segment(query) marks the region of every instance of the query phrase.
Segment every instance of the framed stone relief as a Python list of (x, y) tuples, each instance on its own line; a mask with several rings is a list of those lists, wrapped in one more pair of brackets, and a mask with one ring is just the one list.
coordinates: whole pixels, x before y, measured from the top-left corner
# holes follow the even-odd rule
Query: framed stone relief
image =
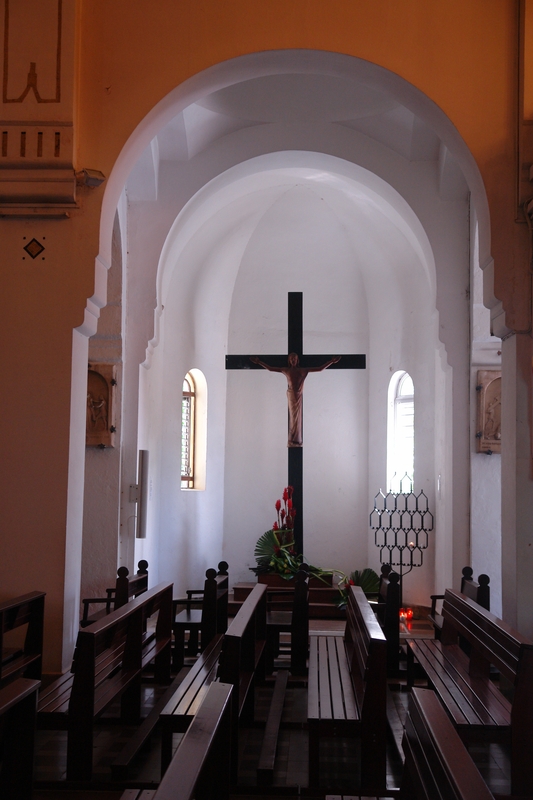
[(477, 442), (477, 452), (486, 454), (501, 453), (501, 370), (479, 370), (477, 374), (477, 384), (476, 388), (478, 393), (476, 438)]
[(88, 369), (87, 408), (86, 429), (86, 446), (110, 447), (114, 446), (114, 398), (116, 382), (115, 376), (116, 368), (114, 364), (104, 364), (90, 363)]

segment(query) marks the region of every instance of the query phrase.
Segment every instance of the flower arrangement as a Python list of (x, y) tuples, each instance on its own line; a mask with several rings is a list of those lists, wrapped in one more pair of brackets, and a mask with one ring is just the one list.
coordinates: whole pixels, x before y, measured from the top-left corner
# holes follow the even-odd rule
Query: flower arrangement
[[(293, 487), (288, 486), (283, 490), (282, 498), (275, 501), (276, 517), (271, 529), (265, 532), (257, 541), (254, 554), (258, 566), (250, 569), (257, 575), (265, 573), (276, 573), (286, 580), (290, 580), (294, 578), (304, 560), (303, 555), (296, 552), (294, 540), (294, 524), (296, 513), (293, 503)], [(348, 584), (348, 577), (338, 570), (334, 569), (323, 569), (309, 565), (309, 572), (311, 576), (321, 579), (327, 584), (326, 577), (339, 576), (339, 588)]]
[(292, 502), (293, 487), (289, 486), (283, 490), (282, 499), (276, 500), (275, 506), (277, 517), (270, 530), (266, 531), (259, 539), (256, 545), (254, 553), (258, 566), (251, 569), (257, 574), (268, 572), (275, 572), (288, 580), (292, 579), (297, 572), (304, 557), (296, 551), (294, 541), (294, 524), (296, 513)]

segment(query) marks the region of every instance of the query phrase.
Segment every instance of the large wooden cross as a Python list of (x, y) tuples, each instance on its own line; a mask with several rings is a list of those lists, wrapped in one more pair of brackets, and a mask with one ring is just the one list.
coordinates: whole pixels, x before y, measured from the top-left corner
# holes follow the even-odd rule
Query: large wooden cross
[[(303, 294), (299, 292), (288, 292), (288, 351), (287, 355), (265, 355), (260, 357), (263, 362), (274, 368), (287, 368), (288, 363), (288, 354), (293, 353), (298, 356), (298, 365), (304, 368), (313, 369), (321, 366), (332, 357), (327, 355), (319, 355), (303, 354)], [(296, 548), (299, 554), (303, 552), (303, 446), (289, 446), (287, 450), (288, 454), (288, 485), (293, 487), (293, 502), (296, 512), (294, 535)], [(330, 365), (328, 369), (366, 369), (366, 356), (362, 354), (341, 355), (339, 362)], [(250, 355), (226, 355), (226, 369), (241, 369), (246, 370), (263, 368), (260, 364), (252, 362)]]

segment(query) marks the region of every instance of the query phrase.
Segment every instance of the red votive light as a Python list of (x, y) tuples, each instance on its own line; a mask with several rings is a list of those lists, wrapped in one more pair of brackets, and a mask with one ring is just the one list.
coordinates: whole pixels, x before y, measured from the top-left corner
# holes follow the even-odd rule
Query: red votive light
[(412, 608), (408, 608), (405, 610), (405, 614), (406, 618), (408, 621), (413, 619), (413, 610)]

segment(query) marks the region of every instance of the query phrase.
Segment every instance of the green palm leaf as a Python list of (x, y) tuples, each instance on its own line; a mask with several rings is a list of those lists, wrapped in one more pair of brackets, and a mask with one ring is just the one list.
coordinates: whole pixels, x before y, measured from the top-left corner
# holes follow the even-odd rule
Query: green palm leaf
[(356, 586), (360, 586), (363, 590), (365, 594), (371, 594), (379, 592), (379, 577), (375, 571), (369, 567), (361, 571), (355, 571), (350, 576)]
[(278, 538), (275, 531), (269, 530), (264, 533), (257, 541), (254, 552), (254, 556), (258, 564), (264, 566), (268, 566), (272, 558), (276, 553), (280, 546)]

